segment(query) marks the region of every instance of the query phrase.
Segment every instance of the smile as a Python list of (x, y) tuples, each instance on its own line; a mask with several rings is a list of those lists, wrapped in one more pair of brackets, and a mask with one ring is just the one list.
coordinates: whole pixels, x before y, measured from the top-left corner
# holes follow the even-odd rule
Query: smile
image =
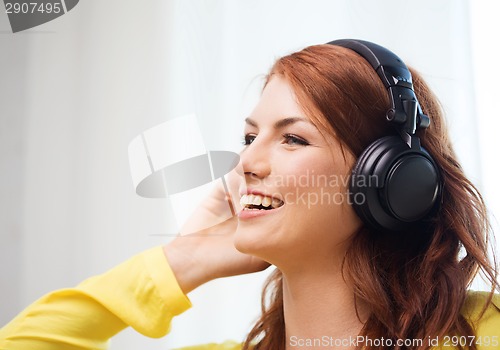
[(266, 215), (276, 211), (276, 210), (280, 208), (285, 204), (282, 200), (264, 195), (254, 194), (243, 194), (240, 199), (240, 204), (243, 208), (238, 215), (240, 219), (244, 219), (256, 217)]

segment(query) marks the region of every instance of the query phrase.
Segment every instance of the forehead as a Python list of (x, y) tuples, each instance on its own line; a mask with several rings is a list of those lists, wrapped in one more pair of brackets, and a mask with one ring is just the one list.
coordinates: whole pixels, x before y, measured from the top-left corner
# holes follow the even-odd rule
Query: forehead
[(299, 104), (295, 94), (290, 84), (283, 78), (279, 76), (273, 76), (269, 81), (263, 91), (259, 101), (251, 114), (251, 119), (259, 122), (273, 122), (285, 116), (293, 116), (305, 118), (310, 120), (306, 113)]
[(258, 124), (265, 123), (276, 123), (280, 119), (291, 117), (301, 119), (307, 122), (318, 131), (326, 138), (336, 138), (333, 128), (329, 121), (311, 106), (312, 110), (305, 110), (299, 103), (291, 84), (283, 77), (279, 75), (273, 75), (268, 82), (262, 93), (261, 98), (248, 119), (254, 121)]

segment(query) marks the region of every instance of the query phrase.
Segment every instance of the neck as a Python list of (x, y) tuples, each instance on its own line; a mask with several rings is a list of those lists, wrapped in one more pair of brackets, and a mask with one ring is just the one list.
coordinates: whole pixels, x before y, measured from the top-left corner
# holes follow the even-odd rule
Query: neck
[(358, 303), (356, 312), (355, 302), (352, 288), (347, 285), (342, 276), (339, 265), (327, 267), (325, 263), (320, 266), (308, 263), (307, 268), (293, 271), (283, 271), (283, 295), (286, 342), (286, 350), (303, 349), (355, 349), (348, 340), (356, 338), (363, 326), (362, 321), (358, 318), (358, 314), (361, 320), (366, 320), (367, 310)]

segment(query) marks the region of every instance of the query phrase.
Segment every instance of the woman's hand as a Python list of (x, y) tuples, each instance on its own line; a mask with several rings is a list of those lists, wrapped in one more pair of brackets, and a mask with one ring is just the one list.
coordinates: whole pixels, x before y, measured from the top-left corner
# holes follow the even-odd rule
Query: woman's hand
[[(164, 246), (164, 252), (183, 292), (186, 294), (202, 284), (217, 278), (256, 272), (266, 269), (270, 264), (256, 257), (239, 252), (234, 246), (233, 239), (238, 223), (236, 213), (239, 209), (239, 203), (233, 203), (230, 194), (226, 192), (221, 180), (219, 180), (210, 195), (200, 204), (181, 229), (181, 235), (176, 237), (173, 241)], [(232, 189), (230, 193), (237, 194), (237, 188), (236, 184), (238, 179), (237, 171), (233, 170), (228, 176), (228, 186)]]

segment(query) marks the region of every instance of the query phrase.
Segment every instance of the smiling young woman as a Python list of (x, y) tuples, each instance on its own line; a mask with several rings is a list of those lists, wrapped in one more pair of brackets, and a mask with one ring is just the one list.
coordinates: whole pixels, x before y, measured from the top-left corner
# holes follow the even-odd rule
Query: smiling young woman
[[(268, 224), (265, 241), (267, 247), (275, 241), (275, 248), (264, 255), (265, 248), (248, 248), (239, 242), (238, 234), (248, 226), (240, 225), (236, 235), (236, 246), (241, 250), (261, 257), (279, 267), (270, 277), (265, 289), (270, 295), (270, 304), (263, 303), (263, 314), (248, 336), (243, 349), (260, 338), (254, 349), (285, 349), (291, 336), (295, 336), (308, 325), (323, 328), (316, 336), (302, 339), (317, 339), (341, 329), (331, 323), (336, 320), (345, 325), (342, 312), (349, 308), (359, 322), (350, 336), (347, 331), (342, 338), (361, 335), (374, 339), (393, 339), (395, 344), (391, 348), (425, 349), (433, 345), (426, 341), (416, 346), (399, 347), (395, 345), (397, 339), (444, 339), (447, 334), (479, 340), (478, 334), (485, 335), (488, 342), (458, 342), (457, 348), (488, 348), (489, 340), (500, 338), (500, 329), (490, 334), (484, 330), (500, 326), (499, 298), (492, 293), (478, 294), (466, 291), (479, 269), (491, 283), (492, 292), (498, 288), (496, 268), (489, 260), (487, 247), (489, 227), (485, 206), (477, 190), (465, 176), (457, 160), (448, 136), (439, 103), (419, 75), (412, 70), (414, 90), (423, 111), (431, 120), (430, 127), (418, 132), (422, 143), (440, 168), (443, 184), (440, 207), (426, 219), (426, 226), (416, 225), (398, 233), (380, 231), (376, 232), (368, 226), (361, 225), (348, 206), (330, 207), (322, 213), (322, 206), (316, 206), (311, 210), (290, 209), (291, 215), (283, 214), (283, 222)], [(394, 129), (385, 119), (389, 104), (387, 92), (373, 68), (355, 52), (341, 47), (322, 45), (308, 48), (277, 60), (268, 77), (261, 101), (254, 112), (267, 122), (282, 114), (274, 109), (295, 105), (301, 111), (279, 111), (308, 116), (317, 129), (316, 133), (304, 129), (290, 130), (320, 148), (330, 144), (331, 158), (304, 144), (298, 145), (290, 157), (299, 161), (300, 166), (281, 169), (280, 164), (290, 164), (286, 158), (261, 145), (274, 172), (300, 172), (308, 169), (349, 175), (354, 161), (370, 143), (382, 136), (394, 134)], [(297, 285), (297, 291), (305, 291), (308, 282), (314, 292), (304, 296), (309, 302), (293, 299), (300, 293), (291, 288), (289, 280), (296, 278), (291, 271), (296, 267), (300, 276), (309, 267), (326, 273), (314, 283), (308, 281)], [(253, 177), (265, 168), (258, 168), (249, 155), (247, 170)], [(347, 288), (344, 298), (333, 298), (340, 287)], [(483, 322), (474, 324), (468, 311), (478, 319), (483, 312)], [(257, 153), (259, 135), (252, 141), (253, 152)], [(303, 305), (303, 314), (294, 313), (296, 305)], [(313, 313), (310, 306), (317, 303), (321, 311)], [(337, 283), (328, 284), (336, 272), (339, 278)], [(321, 259), (330, 262), (329, 268), (321, 267)], [(326, 294), (333, 297), (329, 302), (320, 298)], [(365, 348), (388, 348), (384, 346), (369, 346)], [(241, 153), (244, 161), (248, 149)], [(339, 310), (334, 307), (339, 304), (345, 308)], [(276, 90), (276, 96), (268, 96)], [(336, 263), (337, 271), (332, 271)]]
[[(366, 148), (379, 137), (401, 134), (386, 118), (391, 102), (386, 88), (372, 66), (354, 51), (335, 45), (316, 45), (278, 59), (267, 77), (260, 101), (246, 121), (240, 167), (229, 175), (229, 193), (219, 186), (186, 223), (196, 234), (176, 238), (165, 246), (142, 253), (103, 275), (91, 278), (75, 288), (53, 292), (34, 303), (0, 331), (0, 349), (104, 349), (110, 337), (129, 325), (147, 336), (158, 337), (169, 332), (171, 319), (191, 306), (186, 294), (209, 280), (263, 270), (272, 264), (276, 267), (265, 286), (262, 298), (262, 314), (244, 341), (194, 346), (185, 349), (281, 350), (334, 348), (343, 349), (429, 349), (445, 344), (458, 349), (494, 349), (500, 347), (500, 298), (493, 291), (498, 290), (497, 271), (488, 254), (489, 225), (483, 200), (473, 184), (465, 177), (451, 146), (439, 104), (420, 76), (412, 70), (413, 87), (422, 111), (412, 110), (422, 119), (426, 114), (431, 120), (429, 127), (418, 129), (416, 135), (439, 171), (439, 183), (430, 209), (418, 220), (397, 230), (374, 228), (353, 206), (349, 185), (353, 167)], [(222, 214), (225, 202), (230, 197), (241, 199), (233, 203), (239, 215), (214, 226), (207, 224)], [(490, 281), (491, 292), (472, 292), (467, 289), (479, 271)], [(411, 85), (408, 79), (397, 77), (395, 84)]]

